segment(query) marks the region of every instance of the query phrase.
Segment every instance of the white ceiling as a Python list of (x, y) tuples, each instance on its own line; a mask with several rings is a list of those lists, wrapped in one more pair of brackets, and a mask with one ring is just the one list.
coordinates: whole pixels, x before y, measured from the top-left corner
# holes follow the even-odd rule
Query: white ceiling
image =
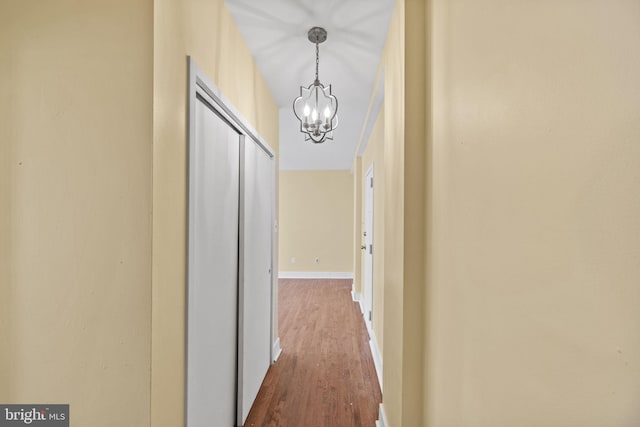
[[(225, 0), (263, 75), (280, 109), (280, 169), (350, 169), (370, 99), (395, 0)], [(331, 84), (333, 92), (339, 103), (339, 126), (334, 133), (334, 140), (319, 144), (305, 142), (292, 110), (292, 102), (299, 94), (299, 86), (309, 86), (313, 81), (315, 72), (315, 47), (307, 38), (307, 31), (314, 26), (324, 27), (328, 33), (327, 41), (320, 45), (320, 60), (319, 79), (325, 85)]]

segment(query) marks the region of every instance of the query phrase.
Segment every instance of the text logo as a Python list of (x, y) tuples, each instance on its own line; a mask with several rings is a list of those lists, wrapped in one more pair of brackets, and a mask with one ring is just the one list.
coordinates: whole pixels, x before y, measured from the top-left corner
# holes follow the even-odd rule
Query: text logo
[(53, 404), (49, 405), (35, 404), (0, 404), (0, 427), (32, 426), (47, 427), (69, 427), (69, 404)]

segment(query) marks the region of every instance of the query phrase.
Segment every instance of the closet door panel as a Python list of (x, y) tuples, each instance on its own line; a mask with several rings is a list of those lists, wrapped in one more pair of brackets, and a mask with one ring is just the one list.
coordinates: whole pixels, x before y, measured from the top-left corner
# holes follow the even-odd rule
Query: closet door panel
[(236, 392), (237, 373), (238, 263), (240, 135), (199, 98), (195, 108), (195, 141), (190, 153), (190, 167), (188, 273), (187, 400), (187, 427), (202, 427), (214, 425), (224, 427), (235, 426), (237, 409)]
[(274, 181), (274, 161), (265, 151), (247, 137), (243, 145), (243, 155), (242, 192), (243, 196), (241, 238), (242, 245), (241, 282), (241, 292), (240, 305), (241, 313), (240, 356), (239, 423), (243, 424), (254, 401), (271, 362), (272, 252)]

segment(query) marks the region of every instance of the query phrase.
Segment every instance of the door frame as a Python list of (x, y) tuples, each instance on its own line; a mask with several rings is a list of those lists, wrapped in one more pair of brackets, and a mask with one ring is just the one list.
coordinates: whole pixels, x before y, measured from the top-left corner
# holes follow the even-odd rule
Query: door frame
[[(241, 180), (244, 173), (244, 161), (242, 155), (243, 147), (248, 137), (255, 143), (271, 158), (275, 160), (275, 151), (259, 134), (222, 93), (220, 89), (213, 83), (191, 57), (187, 56), (188, 93), (186, 110), (188, 127), (187, 142), (187, 196), (186, 205), (187, 209), (186, 238), (185, 298), (184, 387), (184, 417), (185, 427), (188, 427), (188, 414), (186, 409), (188, 402), (188, 372), (189, 296), (189, 248), (190, 234), (189, 230), (190, 216), (190, 200), (189, 189), (195, 178), (190, 163), (195, 146), (196, 128), (195, 112), (198, 98), (201, 98), (240, 133), (240, 174)], [(277, 359), (280, 351), (278, 334), (272, 326), (276, 324), (277, 308), (277, 274), (275, 260), (275, 244), (272, 244), (271, 263), (272, 282), (271, 287), (271, 331), (270, 342), (271, 364)], [(238, 307), (240, 307), (243, 287), (241, 266), (242, 262), (242, 248), (240, 238), (244, 232), (242, 223), (239, 217), (238, 278)], [(237, 425), (242, 425), (240, 398), (242, 394), (240, 379), (236, 376), (236, 401)], [(275, 216), (276, 208), (275, 195), (277, 191), (275, 187), (276, 183), (274, 175), (274, 197), (272, 197), (272, 218), (271, 239), (275, 243)], [(238, 319), (237, 325), (238, 329), (237, 333), (238, 343), (242, 340), (241, 319)], [(239, 194), (240, 206), (244, 205), (242, 187)], [(241, 372), (237, 364), (237, 373)], [(240, 364), (240, 353), (237, 358)]]
[[(374, 174), (374, 164), (372, 163), (365, 173), (364, 186), (363, 190), (364, 206), (363, 212), (364, 220), (364, 229), (363, 233), (364, 237), (365, 249), (363, 264), (364, 268), (363, 281), (363, 314), (365, 322), (371, 336), (372, 333), (374, 277), (374, 256), (373, 252), (374, 240), (374, 188), (373, 184)], [(370, 203), (370, 213), (367, 212), (368, 203)], [(369, 229), (366, 228), (369, 224)]]

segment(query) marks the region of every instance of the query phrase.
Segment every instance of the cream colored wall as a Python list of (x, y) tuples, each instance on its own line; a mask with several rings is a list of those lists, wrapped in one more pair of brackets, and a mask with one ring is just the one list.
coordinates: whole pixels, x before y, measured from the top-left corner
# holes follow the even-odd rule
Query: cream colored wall
[(5, 0), (0, 3), (0, 206), (0, 399), (2, 403), (70, 403), (72, 426), (149, 426), (151, 317), (152, 57), (152, 1), (142, 0), (81, 2), (62, 0), (39, 2)]
[(382, 62), (385, 72), (385, 86), (384, 111), (385, 116), (384, 141), (385, 193), (384, 198), (385, 219), (384, 226), (385, 243), (384, 252), (384, 298), (385, 314), (383, 328), (385, 343), (383, 351), (383, 403), (389, 427), (403, 427), (403, 365), (402, 361), (403, 347), (403, 308), (404, 304), (403, 281), (404, 199), (404, 49), (404, 0), (398, 0), (392, 18), (383, 54)]
[(354, 295), (355, 298), (360, 298), (363, 289), (362, 284), (363, 277), (362, 273), (363, 265), (363, 260), (361, 247), (363, 243), (362, 235), (363, 231), (362, 214), (362, 158), (358, 156), (354, 156), (352, 169), (353, 179), (353, 239), (352, 243), (353, 257), (353, 289), (357, 295)]
[(425, 30), (425, 3), (421, 0), (397, 0), (383, 55), (382, 64), (385, 79), (384, 94), (384, 292), (383, 403), (390, 427), (421, 425), (423, 418), (423, 379), (425, 337), (423, 332), (424, 322), (426, 204), (425, 183), (425, 138), (426, 134), (425, 109), (425, 73), (426, 69)]
[(223, 0), (202, 1), (194, 0), (155, 0), (154, 5), (154, 127), (153, 150), (154, 171), (153, 206), (154, 211), (153, 232), (153, 331), (152, 358), (152, 422), (154, 427), (173, 427), (183, 425), (184, 409), (185, 270), (187, 149), (186, 128), (187, 55), (191, 55), (200, 67), (239, 111), (277, 152), (278, 140), (278, 109)]
[(431, 291), (426, 308), (430, 315), (426, 402), (429, 426), (640, 426), (640, 206), (640, 2), (619, 0), (584, 2), (526, 2), (433, 0), (433, 76), (433, 223)]
[[(372, 316), (373, 331), (380, 351), (383, 351), (384, 300), (384, 199), (384, 111), (381, 110), (375, 119), (375, 123), (371, 133), (366, 147), (361, 159), (361, 185), (360, 192), (364, 193), (365, 178), (367, 172), (372, 165), (374, 166), (374, 191), (373, 236), (374, 240), (373, 275), (373, 301)], [(364, 214), (365, 208), (364, 195), (361, 201), (361, 209), (362, 213), (359, 219), (363, 231), (365, 222)], [(361, 232), (357, 247), (359, 248), (364, 242)], [(362, 277), (364, 277), (364, 262), (362, 262)], [(363, 257), (364, 251), (359, 251), (359, 255)]]
[[(280, 170), (280, 272), (343, 272), (351, 273), (353, 268), (353, 176), (349, 170)], [(291, 262), (292, 257), (296, 257), (296, 263)], [(317, 256), (319, 263), (313, 262)]]
[(384, 251), (384, 279), (385, 321), (383, 327), (383, 335), (385, 339), (385, 346), (383, 350), (383, 403), (388, 421), (390, 427), (402, 427), (402, 379), (403, 375), (402, 356), (403, 297), (402, 248), (404, 235), (403, 230), (403, 204), (404, 194), (402, 190), (404, 174), (402, 161), (404, 134), (403, 122), (404, 66), (404, 1), (398, 0), (396, 4), (390, 25), (382, 60), (385, 71), (385, 96), (384, 103), (385, 125), (384, 129), (385, 137), (384, 147), (385, 187), (384, 203), (385, 211), (384, 233), (386, 237)]

